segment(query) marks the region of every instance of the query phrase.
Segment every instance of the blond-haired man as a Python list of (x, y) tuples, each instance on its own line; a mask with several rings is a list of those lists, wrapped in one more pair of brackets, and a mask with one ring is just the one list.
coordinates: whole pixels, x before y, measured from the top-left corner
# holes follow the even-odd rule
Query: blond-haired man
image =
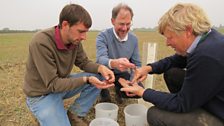
[(165, 80), (171, 93), (168, 93), (151, 89), (144, 89), (135, 84), (131, 86), (129, 86), (127, 81), (121, 79), (120, 81), (124, 87), (121, 91), (128, 91), (143, 97), (144, 100), (152, 103), (156, 106), (148, 110), (147, 118), (150, 126), (190, 126), (188, 125), (197, 126), (223, 126), (224, 114), (224, 59), (224, 55), (223, 51), (224, 47), (224, 36), (211, 27), (211, 25), (204, 11), (197, 5), (189, 3), (179, 3), (167, 11), (161, 18), (159, 22), (159, 31), (166, 39), (166, 45), (172, 47), (177, 53), (173, 55), (160, 60), (154, 63), (150, 63), (146, 66), (139, 68), (136, 72), (133, 81), (143, 81), (148, 73), (151, 74), (156, 74), (165, 73)]

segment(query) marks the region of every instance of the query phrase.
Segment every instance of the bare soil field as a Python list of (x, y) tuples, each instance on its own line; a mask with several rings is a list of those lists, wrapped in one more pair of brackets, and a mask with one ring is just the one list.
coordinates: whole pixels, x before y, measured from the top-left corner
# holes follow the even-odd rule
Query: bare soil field
[[(34, 126), (38, 125), (38, 124), (27, 107), (25, 101), (25, 96), (22, 90), (23, 81), (26, 61), (28, 52), (28, 44), (33, 34), (34, 33), (11, 33), (7, 34), (0, 34), (0, 126)], [(164, 38), (156, 32), (135, 32), (135, 33), (139, 40), (139, 46), (141, 56), (142, 54), (142, 48), (143, 42), (154, 42), (158, 44), (157, 49), (157, 59), (164, 57), (173, 53), (174, 52), (165, 46)], [(87, 40), (83, 42), (85, 50), (89, 50), (86, 52), (91, 60), (95, 61), (95, 39), (98, 32), (89, 32), (87, 36)], [(123, 104), (118, 104), (119, 107), (118, 122), (121, 126), (125, 126), (124, 121), (124, 117), (123, 108), (127, 105), (133, 103), (137, 103), (137, 99), (126, 99)], [(163, 83), (164, 83), (161, 75), (157, 75), (155, 82), (155, 90), (162, 90), (166, 91), (167, 90)], [(95, 116), (94, 112), (94, 108), (92, 108), (89, 113), (87, 118), (90, 122)], [(65, 107), (67, 107), (74, 99), (69, 99), (65, 101)], [(112, 96), (112, 102), (117, 103), (113, 98), (114, 94), (113, 89), (110, 89)], [(75, 66), (73, 72), (77, 72), (81, 71), (77, 68)]]

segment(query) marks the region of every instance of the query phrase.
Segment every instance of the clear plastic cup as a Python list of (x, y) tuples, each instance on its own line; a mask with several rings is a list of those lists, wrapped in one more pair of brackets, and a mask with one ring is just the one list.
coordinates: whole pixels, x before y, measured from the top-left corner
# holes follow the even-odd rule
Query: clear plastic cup
[(119, 126), (119, 124), (115, 121), (113, 119), (107, 118), (96, 118), (90, 122), (89, 126)]
[(95, 109), (95, 118), (103, 118), (101, 117), (105, 118), (109, 118), (115, 120), (113, 121), (117, 121), (118, 112), (118, 108), (119, 109), (117, 105), (113, 103), (109, 103), (103, 102), (105, 103), (100, 103), (96, 104)]
[(140, 104), (131, 104), (129, 105), (124, 108), (125, 118), (125, 122), (126, 126), (148, 126), (147, 119), (147, 109), (144, 105)]

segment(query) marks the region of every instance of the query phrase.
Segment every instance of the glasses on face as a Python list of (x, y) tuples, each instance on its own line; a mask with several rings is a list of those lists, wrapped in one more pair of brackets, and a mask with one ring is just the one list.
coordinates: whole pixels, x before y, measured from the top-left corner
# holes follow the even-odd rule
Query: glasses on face
[(130, 23), (117, 23), (119, 27), (122, 27), (127, 26), (125, 27), (130, 28), (132, 25), (131, 21)]

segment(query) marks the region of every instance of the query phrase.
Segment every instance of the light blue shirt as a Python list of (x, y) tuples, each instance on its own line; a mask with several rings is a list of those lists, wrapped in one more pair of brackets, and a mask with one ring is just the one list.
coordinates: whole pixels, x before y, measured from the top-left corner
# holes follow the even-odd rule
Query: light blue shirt
[(198, 44), (202, 36), (200, 35), (198, 36), (197, 36), (191, 45), (187, 50), (187, 53), (190, 54), (194, 51)]

